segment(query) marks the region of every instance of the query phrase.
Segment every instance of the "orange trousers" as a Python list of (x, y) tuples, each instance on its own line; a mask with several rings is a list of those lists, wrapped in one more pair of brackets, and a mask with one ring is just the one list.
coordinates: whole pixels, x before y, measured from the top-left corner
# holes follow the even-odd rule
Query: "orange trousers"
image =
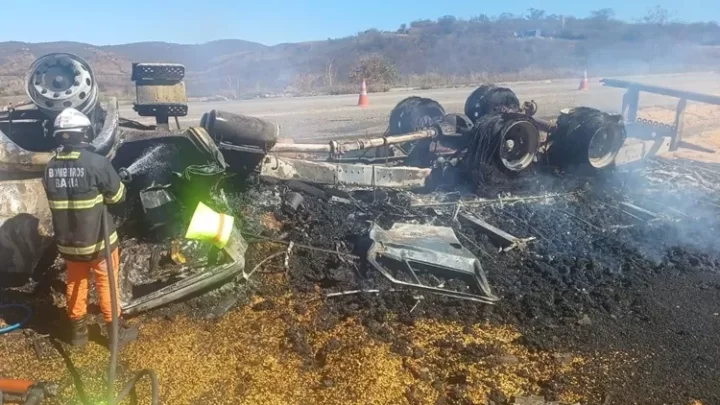
[[(98, 260), (89, 262), (80, 262), (66, 261), (67, 274), (66, 291), (67, 310), (70, 319), (77, 320), (87, 315), (87, 306), (89, 281), (90, 271), (93, 273), (101, 309), (105, 322), (108, 323), (112, 321), (112, 311), (110, 287), (106, 261), (103, 258)], [(115, 248), (112, 254), (113, 267), (115, 279), (115, 285), (119, 288), (118, 284), (119, 262), (119, 249)], [(120, 313), (120, 299), (118, 293), (116, 297), (118, 316)]]

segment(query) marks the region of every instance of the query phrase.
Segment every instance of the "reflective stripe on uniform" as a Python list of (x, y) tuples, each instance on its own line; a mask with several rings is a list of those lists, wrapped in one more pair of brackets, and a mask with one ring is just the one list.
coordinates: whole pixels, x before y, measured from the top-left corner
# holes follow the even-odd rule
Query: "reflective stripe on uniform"
[(81, 200), (50, 200), (48, 201), (50, 209), (67, 210), (76, 210), (87, 209), (92, 208), (99, 204), (103, 202), (103, 195), (99, 195), (93, 199)]
[(79, 151), (75, 151), (73, 152), (65, 153), (61, 153), (57, 155), (56, 154), (56, 159), (61, 160), (76, 160), (80, 157), (80, 153)]
[(125, 189), (124, 183), (120, 183), (120, 186), (118, 190), (114, 196), (108, 199), (108, 198), (105, 199), (105, 203), (112, 204), (116, 203), (122, 199)]
[[(85, 247), (70, 247), (59, 245), (57, 245), (58, 251), (64, 254), (81, 256), (82, 255), (89, 255), (100, 251), (105, 248), (105, 240), (93, 245)], [(113, 244), (118, 240), (117, 232), (113, 232), (110, 236), (110, 243)]]

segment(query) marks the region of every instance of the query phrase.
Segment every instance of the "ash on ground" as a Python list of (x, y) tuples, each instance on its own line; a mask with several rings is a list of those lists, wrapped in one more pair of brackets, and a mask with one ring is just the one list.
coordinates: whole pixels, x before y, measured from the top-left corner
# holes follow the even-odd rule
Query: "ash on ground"
[[(258, 218), (253, 233), (262, 228), (262, 236), (361, 256), (367, 247), (369, 225), (374, 222), (386, 229), (397, 222), (452, 226), (463, 245), (480, 259), (495, 293), (502, 299), (495, 305), (486, 305), (410, 291), (393, 293), (388, 282), (362, 260), (349, 260), (343, 255), (295, 248), (289, 256), (287, 274), (294, 293), (358, 291), (380, 289), (381, 293), (365, 293), (329, 298), (322, 309), (322, 321), (328, 329), (351, 317), (359, 317), (372, 337), (408, 348), (399, 351), (412, 358), (412, 345), (391, 334), (383, 324), (395, 316), (402, 324), (413, 325), (417, 320), (430, 319), (459, 322), (469, 327), (486, 322), (499, 325), (512, 324), (522, 333), (521, 344), (534, 352), (572, 352), (601, 357), (623, 352), (633, 361), (617, 361), (610, 375), (591, 368), (578, 370), (576, 377), (568, 376), (537, 382), (547, 400), (559, 399), (561, 393), (584, 378), (593, 378), (592, 392), (588, 392), (584, 403), (688, 403), (696, 398), (709, 403), (720, 403), (720, 390), (714, 382), (720, 378), (714, 359), (720, 358), (720, 346), (715, 342), (720, 330), (720, 247), (719, 229), (720, 199), (713, 184), (720, 184), (720, 170), (714, 168), (703, 171), (701, 179), (685, 172), (687, 163), (659, 160), (643, 169), (588, 178), (536, 175), (523, 181), (546, 194), (505, 195), (494, 201), (461, 203), (462, 209), (520, 238), (536, 238), (523, 249), (504, 252), (474, 225), (453, 220), (454, 203), (417, 203), (429, 197), (377, 190), (353, 191), (336, 200), (327, 191), (310, 193), (281, 186), (263, 187), (246, 192), (246, 201), (267, 201), (264, 207), (255, 206), (252, 218)], [(297, 210), (282, 202), (284, 194), (298, 191), (305, 199)], [(456, 348), (479, 362), (491, 354), (480, 351), (469, 353), (462, 346)], [(457, 376), (449, 385), (470, 385), (468, 376)], [(669, 172), (677, 175), (673, 182), (663, 181)], [(281, 269), (283, 256), (274, 263)], [(510, 183), (508, 189), (517, 190), (517, 184)], [(278, 244), (277, 252), (287, 248)]]
[[(255, 271), (250, 278), (140, 316), (142, 338), (124, 351), (120, 359), (128, 370), (154, 368), (161, 377), (163, 402), (181, 404), (207, 403), (468, 404), (557, 403), (568, 404), (663, 404), (720, 403), (720, 371), (715, 364), (720, 356), (720, 254), (717, 250), (720, 215), (720, 168), (681, 161), (656, 160), (642, 168), (587, 177), (569, 174), (534, 173), (493, 183), (484, 201), (461, 189), (425, 194), (380, 190), (320, 189), (297, 183), (244, 185), (241, 191), (224, 190), (250, 244), (245, 271)], [(386, 229), (399, 222), (452, 227), (460, 242), (478, 258), (499, 301), (492, 306), (394, 287), (363, 259), (369, 243), (368, 232), (372, 222)], [(10, 355), (6, 367), (21, 377), (59, 380), (67, 376), (62, 358), (35, 361), (21, 338), (0, 341)], [(454, 216), (459, 208), (519, 238), (530, 239), (524, 247), (506, 251), (474, 225)], [(123, 244), (125, 266), (144, 267), (152, 248), (127, 239)], [(63, 317), (57, 303), (48, 302), (33, 327), (40, 331), (43, 325)], [(456, 279), (438, 280), (420, 274), (424, 282), (467, 292), (469, 286)], [(101, 375), (105, 361), (82, 359), (86, 375)], [(75, 403), (71, 388), (54, 403)]]

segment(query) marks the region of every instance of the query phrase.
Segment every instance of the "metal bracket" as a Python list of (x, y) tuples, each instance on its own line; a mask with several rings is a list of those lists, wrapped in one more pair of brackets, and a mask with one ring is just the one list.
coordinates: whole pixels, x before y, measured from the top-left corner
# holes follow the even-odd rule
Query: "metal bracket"
[(670, 147), (670, 151), (674, 151), (678, 149), (682, 141), (684, 126), (684, 115), (687, 104), (687, 99), (683, 98), (679, 100), (676, 109), (674, 130), (672, 135), (672, 139)]
[[(451, 228), (434, 226), (397, 223), (387, 232), (374, 223), (370, 231), (370, 237), (373, 242), (367, 254), (367, 261), (393, 284), (431, 293), (442, 296), (489, 304), (493, 304), (499, 300), (492, 292), (483, 269), (478, 259), (460, 244)], [(415, 262), (429, 271), (443, 274), (450, 278), (466, 279), (478, 293), (472, 293), (452, 290), (438, 286), (433, 287), (423, 283), (419, 278), (418, 269), (412, 266)], [(414, 282), (402, 281), (393, 276), (377, 259), (381, 256), (396, 261), (408, 270), (410, 277)]]
[(505, 252), (509, 251), (517, 247), (521, 249), (524, 249), (528, 242), (533, 240), (536, 238), (527, 238), (525, 239), (514, 236), (474, 216), (467, 213), (460, 213), (459, 216), (477, 226), (484, 232), (490, 235), (501, 242), (505, 246), (501, 249)]

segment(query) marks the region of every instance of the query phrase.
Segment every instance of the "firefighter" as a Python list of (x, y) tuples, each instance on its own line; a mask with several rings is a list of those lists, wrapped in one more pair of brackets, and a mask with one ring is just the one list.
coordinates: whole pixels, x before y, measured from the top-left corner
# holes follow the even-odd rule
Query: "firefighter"
[[(93, 274), (100, 306), (109, 336), (112, 315), (111, 294), (106, 264), (105, 243), (102, 228), (102, 220), (106, 204), (117, 204), (123, 202), (125, 197), (125, 185), (107, 157), (96, 154), (90, 144), (93, 134), (92, 124), (86, 116), (75, 109), (66, 108), (55, 119), (53, 136), (58, 144), (58, 152), (49, 162), (44, 174), (43, 182), (52, 214), (54, 232), (58, 251), (65, 261), (67, 272), (66, 292), (67, 310), (71, 326), (70, 343), (74, 346), (85, 346), (88, 341), (87, 304), (89, 277)], [(118, 236), (112, 219), (108, 218), (107, 223), (111, 246), (113, 267), (117, 285), (119, 266)], [(137, 329), (128, 327), (121, 323), (118, 335), (119, 346), (137, 338)], [(120, 300), (117, 295), (117, 311), (120, 315)]]

